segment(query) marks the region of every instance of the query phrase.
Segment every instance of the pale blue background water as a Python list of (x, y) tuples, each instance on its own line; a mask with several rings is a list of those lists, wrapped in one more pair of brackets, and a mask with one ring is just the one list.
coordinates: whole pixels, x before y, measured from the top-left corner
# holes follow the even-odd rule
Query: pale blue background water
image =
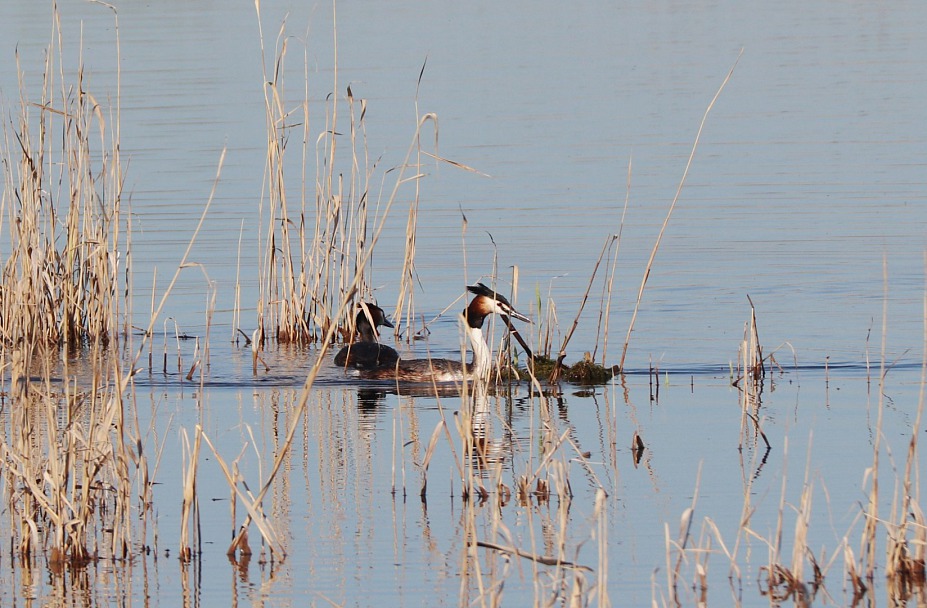
[[(788, 343), (778, 361), (817, 369), (827, 357), (851, 370), (824, 395), (820, 372), (807, 371), (767, 404), (778, 447), (762, 478), (771, 484), (768, 508), (776, 505), (784, 437), (791, 437), (789, 478), (798, 483), (810, 426), (821, 470), (842, 472), (825, 476), (836, 518), (851, 517), (868, 461), (865, 359), (877, 360), (883, 301), (883, 258), (887, 264), (888, 360), (898, 359), (894, 437), (901, 439), (913, 415), (923, 332), (927, 165), (927, 40), (922, 36), (927, 10), (922, 3), (825, 2), (772, 4), (724, 2), (548, 3), (394, 3), (345, 3), (337, 7), (338, 86), (368, 100), (369, 149), (384, 169), (401, 163), (414, 131), (417, 110), (439, 115), (439, 154), (480, 170), (490, 178), (431, 164), (422, 183), (418, 263), (422, 286), (416, 305), (429, 317), (459, 295), (466, 280), (490, 273), (495, 240), (503, 280), (513, 264), (521, 269), (520, 303), (531, 310), (534, 290), (551, 291), (563, 330), (571, 323), (603, 241), (618, 230), (632, 162), (628, 211), (622, 233), (608, 360), (615, 363), (647, 258), (678, 185), (702, 114), (740, 52), (734, 76), (714, 107), (646, 289), (629, 356), (630, 368), (646, 368), (652, 359), (678, 375), (657, 409), (649, 408), (645, 379), (635, 380), (632, 400), (644, 412), (625, 410), (619, 445), (625, 446), (639, 423), (655, 455), (651, 483), (639, 470), (626, 471), (617, 484), (614, 551), (635, 553), (609, 580), (637, 605), (651, 598), (650, 573), (663, 565), (662, 522), (675, 523), (694, 486), (694, 464), (705, 459), (704, 514), (739, 516), (738, 473), (721, 472), (734, 464), (734, 433), (716, 430), (719, 423), (739, 424), (736, 393), (726, 390), (725, 371), (737, 352), (752, 297), (766, 350)], [(154, 267), (161, 285), (180, 259), (211, 188), (221, 149), (229, 148), (215, 204), (192, 254), (217, 285), (217, 343), (229, 336), (238, 233), (245, 225), (242, 266), (244, 330), (254, 328), (257, 208), (264, 171), (265, 129), (258, 27), (252, 2), (118, 4), (122, 71), (122, 152), (128, 160), (139, 324), (144, 321)], [(264, 1), (261, 8), (268, 58), (284, 15), (289, 37), (287, 88), (295, 103), (302, 91), (302, 55), (309, 56), (309, 92), (320, 130), (323, 99), (333, 90), (332, 5)], [(43, 57), (52, 30), (50, 3), (16, 3), (3, 9), (0, 21), (0, 88), (4, 119), (17, 111), (14, 52), (17, 48), (30, 97), (37, 100)], [(115, 35), (112, 12), (97, 4), (64, 1), (60, 6), (68, 71), (82, 52), (88, 88), (99, 96), (115, 93)], [(206, 418), (224, 419), (223, 408), (244, 400), (243, 422), (267, 414), (253, 407), (248, 353), (224, 353), (216, 344), (211, 369), (213, 381), (231, 386), (206, 393)], [(374, 280), (381, 305), (396, 301), (405, 213), (401, 208), (377, 249)], [(190, 270), (165, 310), (189, 333), (203, 332), (205, 282), (201, 271)], [(433, 592), (430, 585), (388, 583), (379, 545), (365, 561), (380, 589), (400, 589), (406, 604), (418, 605)], [(342, 572), (312, 578), (338, 601), (362, 606), (370, 599)], [(570, 362), (595, 345), (598, 302), (590, 303), (569, 348)], [(304, 359), (281, 354), (262, 383), (289, 386), (300, 383)], [(603, 434), (589, 398), (568, 396), (581, 437)], [(433, 353), (457, 349), (454, 321), (447, 319), (432, 332)], [(193, 423), (191, 395), (165, 389), (182, 422)], [(375, 441), (389, 449), (390, 414), (379, 413)], [(468, 219), (466, 277), (460, 242), (462, 208)], [(443, 525), (454, 518), (432, 501), (428, 516)], [(444, 593), (456, 592), (452, 559), (447, 582), (434, 585)], [(690, 396), (688, 372), (706, 370), (697, 389)], [(666, 509), (640, 509), (633, 497), (642, 495)], [(236, 455), (237, 430), (229, 434), (229, 455)], [(628, 526), (642, 531), (636, 538), (619, 537)], [(732, 449), (713, 454), (715, 438)], [(228, 567), (207, 559), (203, 569)]]

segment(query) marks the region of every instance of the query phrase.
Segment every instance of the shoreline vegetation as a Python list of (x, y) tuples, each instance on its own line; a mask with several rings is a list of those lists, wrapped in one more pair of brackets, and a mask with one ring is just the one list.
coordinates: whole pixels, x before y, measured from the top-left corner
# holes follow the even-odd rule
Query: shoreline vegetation
[[(4, 243), (0, 297), (3, 429), (0, 437), (1, 499), (7, 516), (0, 526), (14, 556), (32, 566), (44, 560), (53, 575), (101, 559), (131, 567), (133, 558), (158, 547), (157, 512), (174, 507), (154, 503), (156, 479), (183, 486), (176, 546), (184, 564), (202, 555), (198, 482), (207, 453), (228, 484), (234, 536), (227, 553), (235, 565), (246, 565), (255, 550), (268, 562), (282, 562), (292, 550), (278, 513), (265, 510), (265, 498), (280, 484), (297, 437), (306, 427), (315, 378), (328, 359), (320, 356), (287, 407), (293, 411), (259, 479), (247, 479), (239, 467), (240, 454), (224, 454), (201, 425), (181, 431), (182, 472), (159, 470), (163, 450), (174, 448), (163, 430), (142, 425), (134, 375), (154, 363), (154, 331), (178, 274), (191, 268), (186, 255), (156, 303), (153, 297), (147, 328), (139, 335), (132, 326), (132, 234), (123, 193), (128, 181), (120, 148), (120, 94), (110, 107), (85, 88), (83, 67), (69, 80), (61, 69), (64, 46), (57, 28), (50, 44), (39, 101), (30, 101), (22, 84), (16, 121), (5, 125), (2, 151), (4, 181), (0, 233)], [(617, 500), (595, 472), (604, 467), (618, 478), (618, 416), (606, 423), (612, 451), (596, 466), (551, 413), (559, 383), (618, 386), (635, 319), (663, 234), (662, 229), (644, 272), (618, 366), (606, 364), (610, 309), (624, 213), (617, 234), (607, 236), (577, 315), (559, 348), (552, 343), (558, 331), (555, 303), (536, 294), (532, 345), (510, 332), (497, 350), (499, 377), (518, 380), (532, 411), (531, 453), (517, 466), (503, 467), (501, 421), (492, 419), (502, 393), (478, 384), (460, 386), (460, 411), (444, 412), (414, 460), (394, 463), (393, 498), (415, 483), (423, 504), (428, 500), (429, 465), (438, 449), (451, 453), (461, 505), (461, 603), (501, 604), (504, 583), (519, 572), (533, 579), (536, 605), (567, 601), (574, 606), (609, 606), (607, 519)], [(373, 300), (371, 256), (391, 214), (406, 202), (405, 256), (393, 318), (411, 329), (416, 318), (416, 232), (425, 162), (474, 171), (438, 154), (438, 115), (421, 113), (403, 164), (382, 173), (395, 181), (384, 200), (374, 200), (374, 177), (381, 169), (366, 147), (366, 102), (340, 83), (336, 66), (322, 126), (310, 121), (308, 77), (302, 98), (294, 103), (283, 86), (289, 40), (281, 26), (272, 52), (266, 49), (259, 11), (268, 148), (260, 207), (260, 234), (256, 330), (249, 334), (241, 327), (240, 286), (236, 286), (233, 328), (253, 350), (255, 369), (269, 343), (315, 344), (322, 354), (352, 329), (355, 302)], [(878, 420), (864, 508), (840, 545), (827, 556), (806, 545), (814, 487), (806, 464), (801, 503), (786, 506), (784, 479), (776, 530), (770, 535), (752, 528), (752, 478), (745, 481), (741, 527), (722, 531), (708, 515), (697, 521), (700, 478), (695, 480), (691, 507), (681, 514), (677, 537), (666, 523), (664, 582), (653, 581), (653, 605), (673, 606), (707, 597), (709, 556), (723, 560), (735, 598), (742, 594), (744, 566), (764, 559), (746, 555), (745, 544), (756, 541), (769, 552), (759, 569), (760, 593), (774, 603), (791, 600), (805, 606), (827, 589), (847, 585), (854, 602), (863, 602), (882, 575), (891, 598), (924, 598), (927, 528), (920, 505), (918, 441), (924, 398), (918, 405), (902, 473), (887, 482), (879, 477), (885, 366), (879, 370)], [(774, 354), (763, 354), (753, 303), (730, 379), (740, 398), (741, 450), (759, 463), (771, 450), (761, 410), (764, 389), (777, 365)], [(502, 522), (502, 507), (526, 509), (550, 503), (556, 498), (555, 518), (532, 522), (556, 541), (546, 546), (517, 546)], [(600, 286), (599, 314), (601, 342), (572, 365), (565, 365), (568, 345), (594, 286)], [(595, 485), (590, 521), (572, 521), (568, 514), (574, 497), (570, 474), (579, 468)], [(198, 345), (186, 380), (205, 379), (210, 337), (208, 329)], [(665, 230), (697, 149), (698, 135), (663, 226)], [(630, 444), (636, 467), (648, 445), (637, 429)], [(90, 364), (75, 373), (68, 354), (79, 351)], [(733, 66), (706, 110), (697, 133), (733, 72)], [(653, 368), (650, 398), (659, 394), (660, 372)], [(789, 555), (782, 537), (791, 524), (795, 532)], [(891, 511), (879, 510), (892, 483)], [(218, 306), (210, 291), (209, 319)], [(518, 290), (517, 266), (509, 287)], [(118, 53), (118, 15), (113, 8)], [(602, 263), (605, 280), (595, 283)], [(208, 202), (199, 223), (207, 221)]]

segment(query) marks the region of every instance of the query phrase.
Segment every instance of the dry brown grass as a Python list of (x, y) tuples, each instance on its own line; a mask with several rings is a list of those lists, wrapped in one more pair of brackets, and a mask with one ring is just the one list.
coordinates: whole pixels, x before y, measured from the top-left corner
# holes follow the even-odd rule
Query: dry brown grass
[[(921, 427), (927, 387), (927, 287), (925, 287), (923, 306), (923, 323), (924, 329), (922, 350), (921, 373), (917, 412), (912, 427), (901, 484), (897, 484), (890, 517), (884, 524), (887, 532), (885, 573), (889, 590), (889, 595), (896, 604), (903, 605), (915, 596), (922, 605), (927, 595), (927, 522), (920, 504), (918, 431)], [(925, 254), (925, 270), (927, 270), (927, 254)]]

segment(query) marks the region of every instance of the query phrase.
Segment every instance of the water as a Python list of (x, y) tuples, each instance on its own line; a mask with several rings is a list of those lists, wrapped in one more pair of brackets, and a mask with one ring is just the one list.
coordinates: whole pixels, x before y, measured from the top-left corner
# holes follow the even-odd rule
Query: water
[[(858, 555), (858, 514), (872, 453), (883, 309), (886, 305), (887, 406), (884, 434), (900, 469), (918, 402), (925, 275), (925, 75), (924, 6), (910, 1), (887, 7), (863, 2), (756, 6), (729, 2), (634, 3), (624, 6), (406, 3), (337, 6), (338, 71), (335, 75), (331, 4), (261, 3), (268, 66), (282, 19), (287, 24), (287, 94), (300, 100), (305, 51), (314, 135), (324, 128), (324, 100), (333, 88), (367, 99), (368, 150), (378, 162), (371, 196), (382, 203), (393, 183), (384, 170), (401, 165), (414, 132), (417, 110), (438, 115), (438, 153), (489, 176), (429, 162), (421, 184), (417, 309), (429, 320), (459, 296), (465, 283), (489, 276), (496, 255), (502, 283), (520, 268), (519, 308), (537, 318), (536, 290), (556, 303), (562, 338), (574, 317), (602, 246), (610, 235), (621, 233), (606, 362), (616, 363), (650, 253), (676, 192), (705, 109), (741, 51), (733, 76), (713, 108), (647, 284), (628, 353), (629, 387), (606, 386), (587, 394), (571, 386), (552, 405), (555, 435), (569, 428), (580, 451), (589, 451), (595, 478), (574, 460), (567, 463), (574, 492), (567, 535), (578, 562), (597, 568), (590, 516), (598, 483), (608, 491), (609, 585), (613, 600), (636, 605), (666, 595), (665, 523), (673, 537), (697, 487), (696, 525), (710, 516), (730, 543), (740, 520), (745, 480), (756, 475), (754, 531), (769, 539), (775, 527), (782, 477), (790, 504), (797, 504), (806, 472), (816, 488), (809, 547), (838, 558), (824, 581), (830, 595), (843, 599), (841, 541), (846, 534)], [(239, 455), (252, 487), (272, 462), (315, 350), (279, 349), (264, 354), (270, 370), (253, 377), (248, 349), (229, 343), (236, 276), (241, 275), (244, 332), (254, 329), (261, 197), (266, 139), (259, 32), (253, 5), (165, 3), (118, 6), (121, 71), (121, 149), (127, 160), (133, 222), (135, 325), (145, 325), (154, 274), (161, 290), (183, 255), (214, 182), (219, 155), (228, 148), (214, 203), (190, 256), (205, 270), (186, 269), (164, 312), (189, 333), (204, 336), (207, 281), (215, 281), (217, 307), (207, 376), (183, 383), (172, 365), (137, 378), (164, 459), (158, 472), (158, 559), (140, 559), (127, 571), (104, 564), (92, 566), (84, 584), (34, 583), (7, 565), (0, 594), (58, 601), (77, 587), (93, 605), (127, 587), (133, 600), (223, 606), (237, 600), (289, 605), (305, 597), (348, 605), (460, 603), (463, 507), (447, 442), (440, 442), (431, 467), (427, 510), (421, 506), (412, 458), (420, 459), (439, 417), (459, 409), (459, 399), (364, 394), (329, 367), (324, 368), (288, 467), (287, 483), (271, 499), (291, 556), (282, 564), (233, 567), (223, 558), (231, 530), (228, 485), (206, 452), (200, 489), (204, 541), (203, 558), (184, 568), (177, 561), (180, 431), (201, 424), (227, 462)], [(765, 387), (762, 425), (774, 449), (739, 452), (740, 399), (727, 380), (750, 314), (748, 295), (756, 307), (760, 339), (786, 372)], [(50, 6), (19, 3), (0, 19), (0, 93), (8, 116), (19, 95), (13, 58), (17, 49), (29, 95), (36, 100), (52, 23)], [(114, 14), (98, 3), (61, 6), (66, 71), (83, 55), (87, 88), (102, 99), (115, 93), (116, 72)], [(526, 472), (541, 413), (523, 385), (513, 397), (490, 401), (517, 438), (504, 467), (507, 484)], [(401, 206), (377, 247), (374, 276), (378, 300), (387, 310), (398, 295), (405, 206)], [(527, 509), (511, 503), (501, 513), (523, 549), (552, 542), (537, 530), (559, 530), (557, 499)], [(597, 330), (602, 284), (597, 282), (567, 350), (569, 363), (604, 345)], [(742, 554), (744, 606), (768, 603), (753, 586), (767, 549), (754, 537), (749, 560)], [(513, 562), (504, 597), (513, 606), (535, 598), (530, 562)], [(458, 351), (456, 323), (448, 315), (434, 324), (427, 349), (441, 357)], [(728, 604), (727, 557), (712, 554), (709, 599)], [(393, 455), (405, 455), (407, 497), (391, 495)], [(629, 449), (634, 431), (646, 441), (645, 461), (635, 469)], [(653, 361), (663, 372), (656, 401), (646, 371)], [(481, 535), (491, 537), (489, 506), (483, 506)], [(184, 342), (185, 371), (194, 345)]]

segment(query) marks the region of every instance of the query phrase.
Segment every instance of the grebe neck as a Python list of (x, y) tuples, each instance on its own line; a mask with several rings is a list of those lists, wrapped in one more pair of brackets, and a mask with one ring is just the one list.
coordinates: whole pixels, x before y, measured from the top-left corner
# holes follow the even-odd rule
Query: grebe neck
[(377, 336), (373, 328), (365, 317), (362, 322), (356, 322), (356, 333), (355, 342), (378, 342)]
[(492, 366), (492, 353), (479, 328), (469, 328), (468, 333), (473, 353), (470, 374), (477, 378), (484, 379), (488, 379)]
[(473, 354), (472, 360), (468, 374), (473, 377), (483, 379), (488, 379), (492, 368), (492, 353), (490, 348), (483, 335), (482, 326), (486, 315), (475, 315), (470, 311), (464, 311), (467, 318), (467, 333)]

